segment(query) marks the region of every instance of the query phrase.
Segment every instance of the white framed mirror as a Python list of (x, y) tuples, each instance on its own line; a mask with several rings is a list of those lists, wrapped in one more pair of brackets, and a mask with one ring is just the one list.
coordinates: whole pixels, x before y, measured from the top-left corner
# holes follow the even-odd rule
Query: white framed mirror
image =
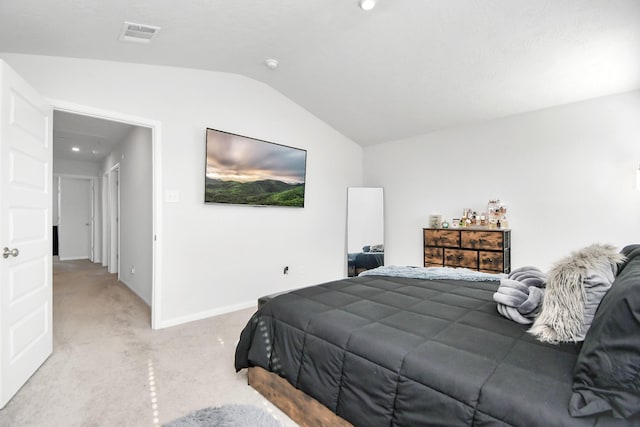
[(348, 192), (347, 238), (347, 248), (348, 276), (353, 277), (364, 271), (384, 265), (384, 199), (383, 188), (361, 187), (349, 187)]

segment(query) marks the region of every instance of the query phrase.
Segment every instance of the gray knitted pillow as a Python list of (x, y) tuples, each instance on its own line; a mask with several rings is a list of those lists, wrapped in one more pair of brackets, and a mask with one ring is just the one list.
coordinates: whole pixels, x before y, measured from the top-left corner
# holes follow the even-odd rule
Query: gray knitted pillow
[(547, 276), (546, 291), (541, 311), (529, 331), (541, 341), (553, 343), (566, 342), (576, 342), (584, 340), (600, 302), (613, 283), (617, 270), (617, 264), (622, 263), (626, 258), (611, 245), (594, 244), (573, 253), (553, 266)]

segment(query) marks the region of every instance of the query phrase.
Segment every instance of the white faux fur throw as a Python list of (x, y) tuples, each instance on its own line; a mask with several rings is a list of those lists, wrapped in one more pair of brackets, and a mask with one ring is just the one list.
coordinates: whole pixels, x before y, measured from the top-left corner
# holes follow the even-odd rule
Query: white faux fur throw
[(576, 342), (584, 340), (598, 305), (614, 281), (617, 270), (617, 264), (622, 263), (626, 258), (611, 245), (594, 244), (575, 252), (554, 265), (547, 275), (546, 291), (541, 311), (529, 331), (541, 341), (555, 344), (561, 342)]

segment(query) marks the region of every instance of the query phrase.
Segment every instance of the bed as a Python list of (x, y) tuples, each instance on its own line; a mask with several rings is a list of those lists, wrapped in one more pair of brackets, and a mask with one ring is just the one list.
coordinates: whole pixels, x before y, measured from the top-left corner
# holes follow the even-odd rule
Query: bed
[(348, 253), (348, 277), (355, 277), (364, 271), (376, 268), (384, 265), (384, 252), (361, 252), (357, 253)]
[[(499, 315), (492, 297), (499, 281), (437, 280), (375, 276), (355, 277), (301, 289), (275, 297), (258, 309), (242, 332), (236, 351), (235, 369), (253, 368), (252, 377), (264, 377), (270, 385), (262, 393), (281, 401), (279, 406), (289, 413), (298, 412), (297, 419), (301, 425), (323, 425), (315, 421), (305, 424), (307, 402), (318, 405), (336, 418), (324, 425), (385, 426), (640, 426), (640, 339), (640, 244), (625, 248), (629, 261), (621, 268), (613, 286), (602, 301), (584, 343), (547, 344), (539, 342), (527, 332), (528, 326), (513, 322)], [(591, 414), (577, 417), (569, 414), (570, 401), (574, 405), (577, 392), (583, 400), (581, 404)], [(286, 393), (299, 395), (300, 399), (291, 402)], [(285, 394), (277, 392), (280, 387), (287, 389)]]

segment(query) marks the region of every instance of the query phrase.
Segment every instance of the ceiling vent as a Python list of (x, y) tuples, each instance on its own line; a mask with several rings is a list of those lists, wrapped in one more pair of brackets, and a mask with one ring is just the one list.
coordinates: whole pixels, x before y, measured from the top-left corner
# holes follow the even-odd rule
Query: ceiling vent
[(125, 41), (140, 43), (150, 43), (150, 42), (160, 30), (160, 27), (141, 24), (134, 23), (130, 22), (124, 22), (120, 36), (120, 40)]

